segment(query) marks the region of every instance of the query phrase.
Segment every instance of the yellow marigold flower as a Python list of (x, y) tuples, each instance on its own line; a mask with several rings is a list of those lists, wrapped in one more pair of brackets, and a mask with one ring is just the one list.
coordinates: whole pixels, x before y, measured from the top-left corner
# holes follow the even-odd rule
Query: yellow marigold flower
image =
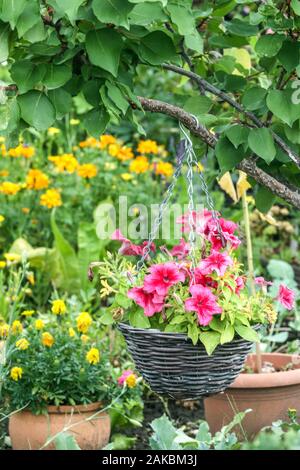
[(70, 338), (75, 337), (76, 333), (74, 329), (71, 327), (69, 329), (69, 336), (72, 337)]
[(1, 224), (5, 221), (5, 217), (2, 215), (0, 215), (0, 224)]
[(149, 162), (146, 156), (138, 156), (130, 163), (129, 170), (134, 173), (138, 174), (145, 173), (149, 168)]
[(6, 260), (6, 261), (13, 262), (17, 262), (21, 261), (21, 255), (20, 255), (16, 253), (5, 253), (4, 256)]
[(49, 127), (51, 128), (48, 128), (47, 132), (49, 136), (54, 136), (60, 133), (61, 132), (59, 128), (53, 127)]
[(8, 177), (10, 173), (9, 172), (8, 170), (1, 170), (0, 172), (0, 176), (3, 177)]
[(107, 148), (108, 145), (115, 144), (117, 142), (115, 137), (114, 137), (111, 135), (101, 135), (100, 138), (100, 149), (104, 149)]
[(42, 344), (47, 347), (52, 347), (54, 343), (54, 338), (49, 332), (46, 332), (42, 333)]
[(130, 388), (134, 388), (136, 386), (137, 380), (135, 374), (130, 374), (126, 379), (125, 381), (127, 386)]
[(132, 175), (129, 173), (123, 173), (120, 175), (123, 180), (125, 181), (129, 181), (133, 179), (133, 175)]
[(163, 176), (168, 177), (172, 176), (173, 172), (174, 172), (172, 164), (171, 164), (167, 162), (157, 162), (159, 163), (155, 164), (155, 171), (156, 175), (160, 175)]
[(15, 344), (17, 348), (17, 349), (21, 350), (25, 350), (28, 349), (29, 345), (30, 345), (29, 341), (25, 338), (22, 338), (18, 340)]
[(9, 324), (5, 323), (0, 325), (0, 338), (4, 339), (5, 337), (6, 339), (9, 333), (10, 328)]
[(90, 339), (88, 335), (82, 334), (81, 336), (81, 340), (83, 343), (87, 343), (89, 340)]
[(70, 120), (70, 125), (73, 126), (79, 125), (80, 121), (79, 119), (73, 119), (75, 118), (71, 119)]
[(77, 172), (78, 175), (83, 178), (92, 178), (96, 176), (98, 171), (96, 165), (89, 163), (87, 164), (83, 164), (78, 167)]
[(22, 332), (23, 328), (23, 327), (20, 321), (19, 320), (15, 320), (12, 324), (12, 325), (11, 329), (13, 334), (17, 334)]
[(100, 141), (93, 137), (88, 137), (86, 140), (79, 142), (79, 147), (82, 148), (99, 148), (100, 146)]
[(23, 369), (20, 367), (13, 367), (10, 372), (10, 377), (15, 381), (17, 381), (22, 378), (23, 373)]
[(113, 156), (111, 157), (116, 157), (121, 148), (121, 146), (117, 143), (113, 144), (110, 144), (108, 147), (108, 151), (109, 155)]
[(38, 319), (35, 322), (35, 326), (36, 330), (41, 330), (43, 329), (45, 325), (43, 321), (44, 320)]
[(88, 312), (81, 312), (79, 316), (77, 318), (77, 329), (82, 333), (86, 333), (88, 330), (93, 321), (92, 318)]
[(134, 156), (132, 149), (129, 147), (124, 146), (120, 147), (118, 152), (117, 153), (116, 157), (121, 161), (126, 161), (131, 159), (135, 157)]
[(51, 309), (52, 313), (56, 314), (57, 315), (61, 315), (65, 313), (66, 313), (67, 309), (66, 305), (64, 301), (60, 299), (59, 299), (52, 301), (52, 307)]
[(0, 193), (4, 194), (5, 195), (14, 195), (18, 193), (22, 188), (22, 187), (19, 183), (15, 183), (7, 181), (4, 181), (4, 182), (0, 184)]
[(0, 269), (4, 269), (5, 268), (7, 264), (6, 261), (0, 260)]
[(58, 190), (54, 189), (48, 189), (40, 198), (40, 205), (47, 207), (48, 209), (52, 209), (52, 208), (61, 206), (62, 204), (61, 196)]
[(54, 164), (58, 172), (64, 172), (66, 171), (71, 174), (75, 172), (78, 168), (79, 164), (77, 160), (74, 156), (73, 154), (64, 154), (60, 156), (49, 156), (48, 159), (50, 161)]
[(87, 352), (86, 357), (86, 359), (89, 363), (94, 365), (98, 363), (99, 363), (100, 359), (100, 354), (98, 349), (96, 348), (92, 348)]
[(28, 317), (32, 316), (35, 312), (35, 310), (26, 310), (22, 312), (21, 315), (27, 317)]
[(37, 190), (46, 189), (49, 185), (49, 179), (47, 175), (41, 171), (37, 169), (30, 169), (26, 177), (26, 184), (27, 188), (33, 190)]
[(153, 154), (157, 155), (159, 151), (158, 145), (156, 141), (152, 140), (141, 140), (138, 145), (137, 150), (139, 153), (144, 154)]
[(35, 151), (34, 147), (26, 145), (27, 144), (20, 144), (15, 148), (11, 148), (8, 152), (9, 156), (14, 157), (19, 157), (30, 158), (35, 155)]

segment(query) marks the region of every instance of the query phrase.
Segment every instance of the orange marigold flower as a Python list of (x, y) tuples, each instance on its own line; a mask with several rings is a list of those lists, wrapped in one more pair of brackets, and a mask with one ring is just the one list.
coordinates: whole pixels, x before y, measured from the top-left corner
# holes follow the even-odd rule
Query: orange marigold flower
[(137, 156), (130, 164), (129, 169), (131, 172), (139, 174), (144, 173), (149, 169), (149, 162), (146, 156)]
[(10, 182), (8, 181), (4, 181), (4, 182), (0, 184), (0, 193), (7, 195), (14, 195), (18, 193), (22, 188), (21, 184), (17, 183)]
[(71, 174), (75, 172), (78, 168), (79, 164), (77, 160), (74, 156), (73, 154), (64, 154), (60, 156), (49, 156), (48, 159), (49, 161), (53, 162), (58, 172), (62, 172), (66, 171)]
[(104, 135), (100, 136), (100, 149), (104, 149), (108, 147), (107, 146), (111, 144), (115, 144), (116, 142), (116, 138), (114, 136), (110, 135)]
[(27, 188), (33, 190), (37, 190), (46, 189), (49, 185), (49, 179), (47, 175), (41, 171), (37, 169), (30, 169), (28, 173), (26, 178), (26, 182)]
[(19, 144), (17, 147), (9, 149), (8, 154), (12, 157), (19, 157), (30, 158), (35, 155), (35, 151), (34, 147), (26, 145), (27, 144)]
[(0, 172), (0, 176), (3, 177), (8, 177), (9, 175), (9, 171), (7, 170), (1, 170)]
[(96, 165), (89, 163), (87, 164), (83, 164), (78, 167), (77, 172), (78, 175), (83, 178), (92, 178), (96, 176), (98, 171)]
[(139, 153), (144, 154), (153, 154), (157, 155), (159, 151), (158, 145), (156, 141), (152, 140), (141, 140), (138, 145), (137, 150)]
[(79, 146), (82, 148), (99, 148), (100, 146), (100, 141), (93, 137), (88, 137), (86, 140), (79, 142)]
[(115, 144), (110, 144), (108, 147), (108, 152), (112, 157), (116, 157), (117, 156), (119, 151), (120, 151), (121, 146), (117, 143), (113, 143)]
[(154, 167), (156, 176), (157, 175), (159, 175), (167, 177), (173, 176), (172, 175), (174, 171), (173, 166), (171, 163), (165, 162), (158, 162)]
[(122, 146), (119, 150), (116, 156), (121, 161), (126, 161), (131, 159), (135, 157), (134, 156), (132, 149), (130, 147)]
[(54, 189), (50, 189), (45, 192), (45, 193), (41, 195), (40, 200), (40, 205), (44, 206), (50, 209), (61, 206), (62, 204), (61, 196), (58, 190)]

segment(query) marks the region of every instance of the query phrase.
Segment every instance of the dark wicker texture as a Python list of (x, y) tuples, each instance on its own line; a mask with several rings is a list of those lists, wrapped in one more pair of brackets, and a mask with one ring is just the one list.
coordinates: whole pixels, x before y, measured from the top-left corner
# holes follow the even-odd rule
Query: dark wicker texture
[(162, 332), (154, 329), (140, 329), (121, 323), (119, 328), (124, 336), (129, 350), (138, 370), (149, 385), (151, 389), (159, 394), (166, 395), (176, 399), (195, 399), (212, 395), (225, 390), (235, 379), (241, 371), (246, 357), (252, 347), (252, 343), (241, 338), (235, 339), (229, 343), (218, 346), (212, 355), (208, 356), (203, 345), (200, 343), (194, 346), (189, 338), (183, 334)]

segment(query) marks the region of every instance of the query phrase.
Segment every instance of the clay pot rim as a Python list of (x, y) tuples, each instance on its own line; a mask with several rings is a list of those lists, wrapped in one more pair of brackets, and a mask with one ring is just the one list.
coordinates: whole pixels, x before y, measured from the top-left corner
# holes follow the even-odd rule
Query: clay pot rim
[(103, 403), (99, 401), (92, 403), (88, 404), (74, 405), (51, 405), (47, 406), (47, 410), (49, 414), (71, 414), (71, 413), (75, 414), (88, 413), (92, 411), (94, 411), (101, 410), (103, 407)]
[[(281, 387), (300, 384), (300, 355), (296, 354), (268, 353), (262, 354), (262, 358), (267, 361), (272, 361), (276, 364), (278, 360), (283, 360), (286, 364), (296, 360), (298, 364), (298, 368), (287, 371), (281, 371), (274, 373), (252, 373), (254, 374), (241, 373), (230, 386), (229, 388), (237, 389), (256, 388), (264, 388)], [(255, 353), (248, 356), (251, 358), (255, 357)]]

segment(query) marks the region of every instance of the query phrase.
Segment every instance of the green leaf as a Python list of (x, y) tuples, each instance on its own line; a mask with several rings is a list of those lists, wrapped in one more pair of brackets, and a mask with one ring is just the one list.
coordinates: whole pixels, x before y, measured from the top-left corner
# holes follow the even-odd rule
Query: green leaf
[(282, 47), (277, 56), (279, 61), (284, 67), (287, 72), (291, 72), (292, 71), (299, 65), (300, 59), (300, 46), (299, 42), (291, 41), (287, 40), (283, 43)]
[(148, 2), (135, 5), (133, 9), (129, 14), (129, 19), (131, 24), (145, 26), (149, 26), (149, 17), (153, 21), (158, 21), (163, 22), (168, 20), (168, 16), (164, 12), (160, 3), (156, 1), (155, 3), (148, 3)]
[(39, 2), (36, 1), (32, 2), (27, 1), (24, 9), (18, 19), (16, 26), (18, 32), (18, 36), (20, 39), (24, 37), (24, 35), (36, 25), (42, 22), (40, 12)]
[(223, 344), (230, 342), (233, 340), (235, 333), (234, 327), (228, 323), (225, 328), (221, 334), (220, 343)]
[(135, 328), (144, 328), (146, 329), (151, 327), (148, 317), (144, 315), (144, 313), (140, 310), (136, 310), (132, 312), (129, 312), (129, 315), (128, 313), (129, 323)]
[(69, 81), (72, 77), (72, 72), (71, 68), (65, 65), (57, 65), (49, 64), (47, 67), (47, 71), (45, 76), (43, 80), (43, 84), (50, 90), (54, 89), (59, 88)]
[(148, 2), (147, 3), (155, 2), (159, 1), (163, 6), (166, 6), (168, 1), (169, 0), (129, 0), (129, 2), (135, 4), (144, 3)]
[(295, 121), (300, 118), (300, 106), (292, 103), (292, 90), (286, 90), (282, 91), (278, 90), (271, 90), (268, 94), (266, 102), (268, 107), (273, 114), (284, 122), (290, 126), (292, 126)]
[(258, 129), (251, 129), (249, 133), (248, 140), (249, 146), (254, 153), (259, 156), (268, 163), (270, 163), (274, 159), (276, 154), (276, 150), (273, 138), (269, 129), (265, 128), (260, 128)]
[(221, 137), (218, 141), (216, 148), (216, 155), (222, 174), (230, 170), (236, 166), (244, 157), (243, 151), (240, 149), (236, 149), (229, 139), (225, 137)]
[(239, 336), (251, 342), (259, 342), (260, 339), (258, 333), (250, 327), (249, 326), (239, 325), (235, 325), (235, 330)]
[(221, 337), (220, 333), (214, 331), (212, 332), (208, 331), (206, 332), (201, 332), (199, 336), (200, 340), (203, 344), (205, 348), (208, 355), (211, 355), (216, 348), (220, 343), (220, 337)]
[(241, 125), (234, 125), (225, 131), (226, 136), (234, 146), (237, 149), (241, 144), (246, 142), (248, 141), (249, 129)]
[(111, 29), (101, 29), (103, 30), (89, 31), (86, 37), (86, 49), (91, 63), (109, 72), (116, 77), (118, 73), (121, 52), (123, 45), (122, 37), (115, 31)]
[(254, 25), (249, 24), (247, 21), (235, 18), (230, 21), (224, 21), (224, 25), (227, 31), (234, 35), (247, 37), (250, 36), (255, 36), (258, 32), (258, 27)]
[(106, 86), (108, 93), (109, 98), (113, 101), (118, 108), (122, 111), (123, 115), (125, 115), (129, 105), (128, 101), (125, 99), (121, 91), (118, 87), (118, 86), (112, 83), (107, 81)]
[(4, 62), (7, 60), (9, 52), (9, 30), (10, 32), (9, 26), (4, 24), (0, 21), (0, 62)]
[(112, 316), (111, 312), (109, 310), (105, 309), (104, 308), (104, 313), (101, 312), (101, 315), (99, 316), (99, 320), (101, 324), (108, 325), (110, 325), (114, 323), (115, 321)]
[(73, 23), (76, 19), (78, 10), (80, 6), (81, 5), (86, 1), (84, 0), (56, 0), (56, 2), (58, 6), (67, 16), (70, 20)]
[(93, 0), (92, 4), (92, 8), (95, 15), (102, 23), (110, 23), (118, 26), (122, 26), (128, 29), (129, 27), (128, 16), (131, 11), (135, 6), (126, 0)]
[[(300, 144), (300, 120), (296, 120), (298, 121), (295, 121), (292, 127), (291, 127), (287, 125), (284, 126), (284, 131), (287, 137), (292, 143), (296, 144)], [(287, 159), (284, 160), (287, 162), (290, 160), (288, 156), (286, 154)]]
[(204, 45), (202, 36), (197, 32), (199, 31), (195, 31), (195, 32), (184, 36), (184, 42), (187, 48), (197, 52), (200, 54), (204, 53), (203, 52), (203, 47)]
[(11, 68), (11, 77), (18, 87), (18, 90), (20, 94), (24, 93), (33, 88), (42, 81), (44, 77), (46, 72), (46, 68), (44, 64), (40, 64), (36, 65), (28, 60), (22, 60), (14, 63)]
[(213, 103), (208, 97), (204, 96), (193, 96), (189, 98), (188, 98), (186, 102), (185, 101), (184, 109), (189, 112), (197, 116), (205, 114), (209, 112), (213, 105)]
[(120, 293), (116, 295), (115, 300), (117, 304), (125, 309), (129, 308), (132, 303), (131, 299), (130, 299), (125, 295)]
[(177, 435), (177, 432), (175, 428), (172, 423), (166, 415), (164, 415), (152, 421), (150, 425), (154, 433), (151, 437), (150, 440), (151, 449), (156, 450), (174, 450), (180, 447), (174, 443), (175, 439)]
[(54, 122), (56, 116), (55, 109), (48, 97), (44, 93), (37, 91), (33, 90), (28, 92), (25, 94), (18, 96), (17, 100), (20, 107), (22, 119), (30, 125), (40, 131), (48, 129)]
[(296, 15), (300, 16), (300, 1), (298, 0), (292, 0), (290, 6), (291, 4), (291, 7)]
[(264, 213), (268, 212), (274, 203), (276, 196), (270, 191), (265, 187), (261, 186), (260, 185), (255, 195), (255, 200), (256, 206), (259, 211)]
[(264, 103), (264, 100), (267, 93), (267, 90), (263, 88), (256, 86), (255, 86), (244, 92), (242, 99), (242, 103), (245, 107), (246, 108), (251, 111), (259, 109)]
[(175, 57), (176, 51), (173, 43), (170, 37), (166, 34), (161, 31), (155, 31), (150, 33), (142, 38), (140, 43), (139, 52), (143, 60), (150, 63), (150, 64), (157, 65), (170, 60)]
[(199, 330), (198, 326), (194, 323), (188, 325), (188, 336), (192, 341), (194, 345), (196, 345), (198, 341), (199, 337)]
[(5, 22), (9, 22), (10, 25), (12, 29), (14, 29), (20, 16), (25, 8), (28, 0), (2, 0), (2, 8), (0, 14), (0, 19), (4, 21)]
[(285, 38), (283, 35), (275, 34), (271, 34), (267, 35), (264, 35), (259, 38), (255, 46), (256, 53), (260, 56), (272, 57), (274, 56), (278, 53), (282, 46), (282, 44)]
[(272, 278), (286, 280), (294, 280), (295, 275), (292, 266), (286, 262), (281, 260), (273, 259), (268, 263), (267, 268), (267, 270), (272, 277)]
[(85, 222), (81, 221), (79, 225), (77, 236), (78, 246), (78, 261), (82, 288), (86, 290), (90, 285), (87, 274), (89, 264), (94, 261), (98, 261), (103, 247), (103, 241), (98, 238), (96, 232), (96, 228), (94, 223)]
[(55, 438), (54, 443), (55, 441), (55, 446), (56, 450), (67, 450), (72, 451), (77, 450), (81, 450), (76, 441), (74, 435), (70, 434), (66, 432), (60, 432)]
[(192, 13), (192, 10), (187, 8), (187, 5), (181, 5), (177, 3), (170, 1), (172, 2), (168, 2), (167, 9), (170, 14), (172, 22), (177, 26), (179, 34), (184, 36), (191, 34), (195, 32), (195, 22), (194, 17)]
[(55, 89), (48, 92), (48, 96), (54, 107), (56, 112), (56, 119), (60, 119), (68, 113), (69, 113), (72, 106), (72, 99), (71, 95), (67, 91), (62, 88), (59, 88)]
[(98, 138), (105, 130), (109, 121), (109, 116), (104, 107), (98, 107), (100, 108), (93, 109), (86, 114), (85, 115), (83, 120), (83, 124), (89, 134), (93, 136)]

